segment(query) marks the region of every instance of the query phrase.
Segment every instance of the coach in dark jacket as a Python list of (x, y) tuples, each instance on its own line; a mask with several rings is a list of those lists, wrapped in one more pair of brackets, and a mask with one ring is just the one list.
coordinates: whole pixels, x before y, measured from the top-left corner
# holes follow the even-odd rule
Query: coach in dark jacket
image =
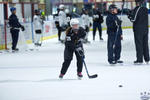
[(20, 49), (16, 48), (19, 36), (19, 33), (21, 27), (22, 31), (26, 30), (23, 28), (25, 27), (20, 24), (16, 15), (16, 8), (14, 7), (13, 6), (10, 10), (12, 14), (10, 15), (9, 20), (10, 30), (12, 38), (12, 51), (17, 51)]
[(143, 63), (143, 56), (146, 63), (150, 62), (149, 61), (149, 54), (148, 39), (148, 9), (145, 7), (140, 6), (142, 5), (142, 2), (139, 0), (135, 0), (137, 5), (133, 11), (130, 12), (132, 13), (128, 15), (129, 19), (133, 22), (133, 29), (135, 41), (136, 51), (136, 57), (137, 57), (136, 61), (134, 61), (135, 64), (139, 64)]

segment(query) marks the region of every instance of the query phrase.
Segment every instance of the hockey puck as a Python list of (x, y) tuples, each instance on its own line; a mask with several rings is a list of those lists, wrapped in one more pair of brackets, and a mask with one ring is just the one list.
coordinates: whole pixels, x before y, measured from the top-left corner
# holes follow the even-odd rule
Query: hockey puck
[(118, 87), (123, 87), (123, 85), (119, 85)]

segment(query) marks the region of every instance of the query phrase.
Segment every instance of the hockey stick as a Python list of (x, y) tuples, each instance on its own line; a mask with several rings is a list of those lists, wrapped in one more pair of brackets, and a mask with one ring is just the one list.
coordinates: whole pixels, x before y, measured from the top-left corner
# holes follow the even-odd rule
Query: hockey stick
[(87, 75), (90, 79), (95, 78), (99, 77), (98, 76), (97, 74), (91, 75), (90, 76), (85, 62), (83, 57), (82, 56), (83, 64), (84, 64)]
[(84, 64), (87, 75), (89, 78), (90, 79), (97, 78), (99, 76), (97, 74), (91, 75), (89, 75), (89, 72), (86, 65), (83, 54), (83, 49), (82, 51), (82, 55), (78, 49), (76, 50), (78, 53), (82, 58), (83, 64)]
[[(119, 29), (120, 27), (121, 26), (117, 25), (117, 34), (116, 34), (113, 46), (113, 49), (115, 49), (115, 47), (117, 39), (119, 33)], [(117, 22), (116, 21), (116, 23), (117, 23)]]

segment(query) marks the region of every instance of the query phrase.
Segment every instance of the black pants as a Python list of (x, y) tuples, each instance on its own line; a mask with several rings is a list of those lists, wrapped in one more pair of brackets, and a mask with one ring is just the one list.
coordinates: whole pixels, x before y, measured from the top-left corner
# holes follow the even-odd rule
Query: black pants
[(58, 31), (58, 39), (60, 42), (61, 33), (61, 29), (59, 25), (60, 24), (56, 24), (56, 27)]
[(61, 35), (61, 31), (62, 30), (58, 29), (58, 39), (60, 42), (61, 38), (60, 40)]
[(16, 49), (16, 48), (18, 41), (19, 35), (19, 31), (20, 30), (12, 29), (9, 31), (11, 32), (12, 40), (12, 50)]
[(58, 27), (58, 39), (60, 42), (61, 38), (61, 33), (65, 31), (62, 27)]
[(71, 50), (67, 47), (65, 47), (64, 56), (64, 60), (61, 71), (61, 74), (65, 74), (66, 73), (68, 69), (70, 64), (73, 57), (73, 56), (74, 51), (77, 59), (77, 72), (82, 72), (83, 66), (83, 59), (82, 58), (77, 51)]
[[(108, 54), (108, 62), (111, 63), (112, 61), (116, 61), (120, 59), (121, 53), (121, 39), (120, 35), (118, 35), (116, 41), (116, 43), (115, 40), (115, 36), (108, 36), (107, 46)], [(115, 41), (115, 47), (114, 49), (113, 47)]]
[(134, 34), (135, 41), (136, 53), (137, 61), (142, 62), (143, 62), (143, 56), (144, 58), (145, 61), (149, 61), (149, 54), (148, 39), (148, 33), (146, 34), (141, 33), (143, 32), (135, 31)]
[(97, 22), (93, 22), (93, 40), (95, 40), (96, 30), (98, 27), (99, 34), (99, 38), (102, 38), (102, 30), (101, 23)]

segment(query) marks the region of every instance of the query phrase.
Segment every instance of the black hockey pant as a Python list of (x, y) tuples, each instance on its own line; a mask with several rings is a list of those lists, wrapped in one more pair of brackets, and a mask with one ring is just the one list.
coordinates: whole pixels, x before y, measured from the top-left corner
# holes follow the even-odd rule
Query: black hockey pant
[(82, 72), (83, 66), (83, 59), (82, 58), (77, 51), (70, 50), (69, 48), (65, 47), (64, 56), (64, 60), (61, 71), (61, 74), (65, 74), (67, 71), (73, 57), (73, 56), (74, 51), (77, 59), (77, 72)]
[(140, 32), (136, 31), (134, 33), (135, 42), (136, 52), (137, 61), (143, 62), (143, 56), (145, 61), (149, 61), (149, 53), (148, 40), (148, 34), (145, 34), (145, 35)]
[[(115, 40), (115, 36), (108, 36), (107, 46), (108, 54), (108, 62), (111, 63), (112, 61), (116, 61), (120, 59), (121, 53), (121, 39), (119, 34), (117, 37), (116, 43)], [(115, 48), (113, 48), (113, 47), (115, 41)]]
[(17, 44), (19, 36), (19, 30), (15, 29), (11, 29), (10, 32), (11, 32), (12, 42), (12, 48), (13, 50), (16, 49)]
[(102, 38), (102, 28), (100, 23), (98, 22), (93, 22), (93, 40), (95, 40), (96, 30), (98, 27), (99, 34), (99, 38)]

